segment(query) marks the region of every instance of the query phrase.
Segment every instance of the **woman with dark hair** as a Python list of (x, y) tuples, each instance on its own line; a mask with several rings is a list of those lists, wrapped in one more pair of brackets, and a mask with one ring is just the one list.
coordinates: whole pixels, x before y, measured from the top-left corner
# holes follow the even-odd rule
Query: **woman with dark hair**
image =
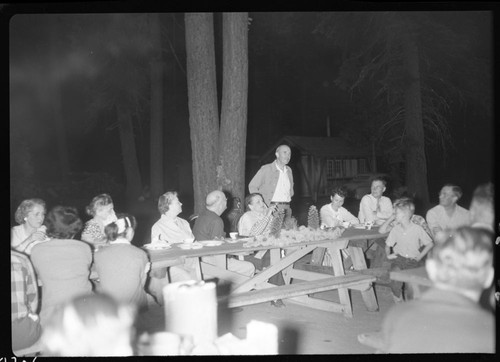
[(110, 295), (120, 302), (133, 305), (141, 308), (147, 306), (147, 298), (144, 288), (147, 276), (150, 266), (146, 252), (132, 245), (131, 244), (137, 224), (135, 217), (128, 214), (119, 214), (116, 221), (110, 224), (105, 227), (105, 233), (109, 244), (100, 248), (94, 254), (94, 263), (99, 279), (97, 290), (104, 292)]
[(47, 215), (45, 221), (47, 228), (47, 234), (51, 239), (43, 243), (38, 244), (32, 249), (31, 259), (39, 278), (42, 282), (42, 302), (40, 316), (42, 326), (57, 305), (63, 303), (80, 294), (87, 294), (92, 292), (92, 285), (89, 279), (92, 255), (89, 245), (77, 240), (73, 240), (74, 236), (82, 229), (82, 222), (75, 207), (55, 206)]
[(107, 240), (104, 230), (105, 226), (116, 220), (113, 201), (110, 195), (106, 194), (101, 194), (94, 197), (86, 208), (86, 211), (88, 215), (92, 216), (92, 218), (86, 222), (81, 235), (82, 240), (89, 243), (94, 246), (98, 246), (104, 244)]
[(35, 197), (34, 199), (27, 199), (22, 201), (16, 210), (15, 215), (15, 221), (20, 225), (14, 226), (11, 230), (11, 248), (17, 251), (30, 254), (32, 247), (36, 244), (47, 240), (46, 232), (46, 228), (43, 224), (46, 211), (46, 205), (44, 201)]
[(272, 220), (272, 214), (277, 208), (276, 204), (270, 207), (267, 207), (261, 194), (259, 193), (252, 193), (245, 197), (245, 212), (238, 221), (238, 233), (242, 236), (254, 236), (262, 234)]

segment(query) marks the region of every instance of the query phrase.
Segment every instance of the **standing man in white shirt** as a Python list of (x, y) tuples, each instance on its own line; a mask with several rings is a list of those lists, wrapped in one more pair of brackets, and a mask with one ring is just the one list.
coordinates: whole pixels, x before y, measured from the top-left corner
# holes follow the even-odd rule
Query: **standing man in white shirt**
[(426, 220), (434, 236), (439, 231), (447, 229), (454, 229), (463, 226), (467, 226), (471, 224), (470, 212), (457, 204), (463, 193), (461, 188), (459, 186), (452, 184), (445, 184), (442, 188), (439, 194), (439, 204), (428, 211), (426, 215)]
[(293, 177), (291, 168), (287, 166), (291, 157), (291, 150), (289, 146), (285, 145), (279, 145), (276, 150), (276, 160), (271, 163), (263, 165), (249, 183), (249, 193), (260, 193), (268, 207), (269, 206), (276, 204), (278, 209), (285, 211), (285, 220), (292, 216), (292, 211), (290, 205), (291, 199), (294, 193), (293, 188)]
[(377, 225), (380, 225), (393, 215), (393, 209), (391, 200), (382, 194), (386, 191), (386, 181), (382, 178), (377, 177), (372, 180), (371, 185), (371, 194), (366, 195), (361, 199), (358, 217), (361, 223), (372, 222)]
[[(294, 193), (293, 188), (293, 177), (291, 168), (287, 166), (291, 157), (291, 150), (289, 146), (284, 144), (277, 147), (275, 154), (276, 160), (271, 163), (263, 165), (258, 171), (249, 183), (249, 192), (261, 194), (267, 206), (276, 205), (278, 210), (284, 210), (285, 214), (284, 222), (292, 217), (292, 212), (290, 202)], [(270, 278), (268, 282), (280, 285), (284, 284), (282, 276), (280, 273)], [(272, 306), (283, 307), (284, 303), (280, 300), (271, 301)]]

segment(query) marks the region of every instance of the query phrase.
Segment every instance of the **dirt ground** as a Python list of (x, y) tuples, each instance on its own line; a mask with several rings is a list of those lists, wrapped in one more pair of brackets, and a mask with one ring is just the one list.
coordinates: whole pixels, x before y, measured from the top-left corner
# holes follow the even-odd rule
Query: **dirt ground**
[[(394, 304), (389, 287), (378, 285), (375, 289), (380, 310), (376, 312), (368, 312), (358, 291), (351, 291), (351, 297), (353, 309), (353, 318), (348, 318), (340, 313), (325, 312), (284, 301), (285, 307), (277, 308), (268, 303), (263, 303), (244, 307), (218, 311), (218, 335), (222, 336), (226, 333), (231, 333), (235, 336), (242, 339), (246, 338), (246, 325), (252, 320), (262, 321), (276, 325), (279, 331), (279, 354), (373, 354), (375, 350), (358, 342), (357, 335), (361, 333), (379, 331), (384, 314)], [(164, 326), (164, 308), (154, 304), (149, 310), (138, 317), (137, 332), (139, 334), (145, 331), (151, 333), (163, 330)], [(338, 294), (334, 291), (323, 293), (322, 297), (333, 300), (338, 300)]]

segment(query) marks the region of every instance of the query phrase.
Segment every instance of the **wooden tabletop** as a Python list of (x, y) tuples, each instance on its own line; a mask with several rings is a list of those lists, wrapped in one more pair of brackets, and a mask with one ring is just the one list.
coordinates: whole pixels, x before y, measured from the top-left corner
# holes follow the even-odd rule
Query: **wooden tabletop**
[(350, 240), (354, 240), (373, 239), (387, 236), (387, 234), (380, 234), (377, 229), (368, 230), (364, 229), (347, 228), (344, 232), (341, 237), (333, 240), (326, 240), (308, 241), (285, 245), (280, 245), (254, 246), (248, 247), (242, 246), (250, 240), (247, 237), (239, 241), (231, 243), (231, 239), (224, 240), (222, 244), (217, 246), (204, 246), (199, 249), (182, 249), (176, 244), (171, 244), (171, 248), (156, 250), (144, 249), (148, 254), (153, 265), (156, 262), (161, 261), (163, 262), (169, 259), (179, 259), (204, 256), (226, 254), (235, 254), (241, 252), (250, 252), (262, 250), (266, 250), (279, 248), (284, 249), (298, 247), (308, 245), (318, 245), (331, 243), (333, 241), (336, 243), (345, 243)]

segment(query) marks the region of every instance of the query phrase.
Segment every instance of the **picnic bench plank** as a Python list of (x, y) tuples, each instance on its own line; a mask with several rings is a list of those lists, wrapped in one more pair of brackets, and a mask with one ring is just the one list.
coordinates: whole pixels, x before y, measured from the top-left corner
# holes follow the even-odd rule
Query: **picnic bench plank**
[[(228, 306), (232, 308), (245, 305), (257, 304), (278, 299), (285, 299), (299, 296), (309, 294), (338, 289), (348, 288), (349, 286), (367, 284), (372, 283), (376, 278), (371, 276), (358, 274), (360, 275), (348, 275), (336, 277), (329, 277), (313, 281), (301, 282), (268, 288), (261, 289), (240, 293), (234, 293), (229, 296)], [(353, 313), (349, 303), (340, 303), (346, 306), (345, 312)]]

